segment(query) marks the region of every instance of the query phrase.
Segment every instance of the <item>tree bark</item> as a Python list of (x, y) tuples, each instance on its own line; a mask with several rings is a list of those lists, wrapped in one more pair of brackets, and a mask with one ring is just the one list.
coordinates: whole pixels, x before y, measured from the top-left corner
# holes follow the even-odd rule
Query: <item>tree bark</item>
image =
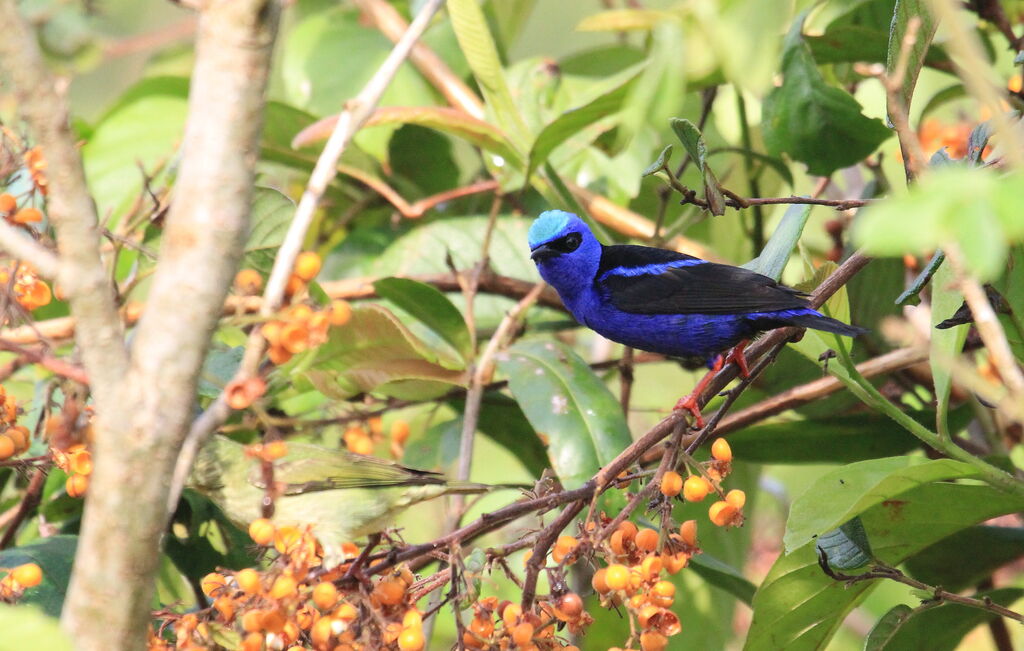
[(239, 259), (247, 232), (267, 80), (280, 7), (277, 0), (210, 0), (201, 6), (182, 162), (145, 311), (139, 322), (117, 404), (100, 405), (105, 413), (95, 440), (95, 463), (74, 568), (62, 620), (80, 649), (139, 649), (145, 646), (161, 539), (165, 529), (165, 500), (176, 457), (195, 412), (195, 383)]

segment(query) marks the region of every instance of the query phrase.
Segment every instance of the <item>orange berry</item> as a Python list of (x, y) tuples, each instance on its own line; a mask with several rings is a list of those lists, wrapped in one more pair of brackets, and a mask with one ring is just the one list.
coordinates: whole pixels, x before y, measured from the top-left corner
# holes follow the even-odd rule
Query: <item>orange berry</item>
[(402, 582), (391, 579), (383, 579), (375, 587), (373, 593), (381, 604), (390, 606), (400, 603), (404, 597), (406, 588)]
[(254, 568), (246, 568), (239, 571), (235, 574), (236, 581), (240, 589), (245, 593), (249, 595), (259, 594), (261, 587), (260, 575)]
[(711, 449), (712, 457), (717, 460), (728, 462), (732, 460), (733, 456), (730, 445), (728, 443), (724, 438), (719, 438), (714, 441)]
[(372, 455), (374, 448), (372, 440), (365, 433), (359, 436), (354, 436), (350, 438), (346, 436), (345, 442), (348, 449), (353, 453), (365, 455)]
[(217, 596), (214, 594), (226, 588), (227, 582), (226, 577), (218, 573), (214, 572), (208, 574), (201, 579), (200, 586), (203, 592), (208, 596)]
[(563, 535), (558, 538), (554, 547), (552, 554), (552, 559), (557, 563), (561, 563), (565, 557), (572, 553), (579, 546), (579, 542), (575, 537), (568, 535)]
[(234, 287), (239, 293), (247, 295), (253, 295), (257, 293), (262, 289), (263, 283), (263, 278), (261, 274), (254, 269), (241, 269), (236, 275), (234, 281)]
[(712, 487), (706, 479), (698, 475), (691, 475), (684, 482), (682, 491), (685, 499), (691, 502), (698, 502), (703, 500), (712, 489)]
[(327, 610), (333, 607), (337, 601), (338, 597), (338, 592), (334, 584), (329, 581), (323, 581), (316, 585), (313, 590), (312, 595), (313, 601), (316, 606), (322, 610)]
[(623, 538), (623, 534), (621, 530), (617, 530), (610, 535), (609, 544), (614, 554), (621, 556), (626, 554), (627, 550)]
[(650, 580), (659, 576), (663, 566), (663, 562), (661, 557), (654, 555), (647, 555), (641, 563), (641, 575), (644, 580)]
[(676, 588), (672, 582), (664, 580), (656, 582), (651, 590), (651, 594), (660, 598), (671, 600), (675, 596)]
[(65, 484), (65, 488), (68, 495), (73, 498), (81, 497), (85, 494), (89, 483), (88, 475), (75, 474), (68, 477)]
[(596, 571), (592, 577), (591, 584), (595, 591), (600, 594), (607, 593), (610, 589), (607, 583), (607, 571), (604, 567)]
[(332, 301), (329, 309), (330, 323), (334, 326), (342, 326), (346, 324), (350, 321), (352, 314), (352, 309), (350, 304), (344, 300), (339, 299)]
[(0, 435), (0, 460), (5, 460), (15, 455), (17, 450), (17, 445), (14, 439), (9, 434), (5, 433)]
[(274, 546), (277, 551), (282, 554), (290, 553), (296, 549), (301, 542), (302, 535), (300, 530), (296, 527), (292, 526), (283, 526), (276, 529), (273, 535)]
[(214, 599), (213, 606), (225, 621), (230, 621), (233, 619), (235, 612), (235, 603), (233, 599), (227, 595), (223, 595)]
[(254, 631), (247, 634), (245, 638), (243, 639), (239, 648), (242, 651), (261, 651), (264, 637), (259, 631)]
[(732, 525), (738, 513), (738, 509), (730, 503), (721, 500), (712, 504), (709, 510), (709, 519), (716, 525), (722, 527)]
[(666, 496), (673, 497), (679, 494), (682, 489), (683, 484), (683, 480), (679, 473), (672, 471), (668, 471), (663, 475), (660, 487), (660, 491)]
[(358, 615), (358, 611), (354, 605), (346, 602), (341, 604), (334, 613), (333, 617), (344, 622), (350, 622), (355, 620)]
[(511, 630), (511, 636), (514, 643), (521, 647), (525, 646), (531, 643), (536, 628), (530, 622), (521, 622), (513, 627)]
[(658, 532), (655, 529), (645, 528), (638, 531), (634, 541), (637, 548), (643, 551), (649, 552), (654, 551), (657, 547), (659, 536)]
[(683, 541), (688, 545), (693, 546), (697, 546), (697, 524), (696, 520), (687, 520), (680, 525), (680, 535)]
[(312, 280), (320, 271), (322, 264), (320, 257), (316, 252), (310, 251), (306, 251), (299, 254), (296, 259), (294, 270), (295, 275), (307, 282)]
[(605, 581), (610, 590), (621, 590), (626, 588), (629, 583), (630, 577), (630, 572), (626, 566), (619, 564), (611, 564), (606, 569)]
[(260, 326), (260, 331), (263, 337), (273, 346), (279, 345), (281, 332), (283, 325), (283, 323), (279, 321), (269, 321)]
[(420, 651), (424, 648), (425, 640), (422, 630), (419, 628), (407, 628), (401, 632), (398, 638), (398, 646), (401, 651)]
[(391, 427), (391, 436), (392, 440), (400, 444), (404, 444), (407, 440), (410, 433), (410, 427), (407, 421), (401, 420), (396, 420)]
[(628, 520), (624, 520), (618, 527), (618, 531), (622, 532), (623, 542), (632, 542), (639, 528), (632, 522)]
[(690, 557), (685, 553), (681, 552), (674, 554), (664, 554), (661, 558), (665, 571), (672, 575), (676, 574), (687, 566)]
[[(18, 425), (13, 425), (4, 433), (14, 441), (15, 447), (15, 454), (20, 454), (28, 450), (31, 444), (31, 435), (29, 431), (26, 427)], [(89, 469), (91, 472), (91, 463)]]
[(284, 325), (281, 330), (280, 339), (280, 346), (290, 353), (295, 354), (303, 352), (309, 348), (309, 332), (307, 328), (303, 323), (297, 322), (291, 322)]
[(664, 635), (655, 631), (646, 631), (640, 635), (640, 642), (642, 651), (662, 651), (668, 646), (668, 638)]
[(280, 608), (275, 608), (263, 612), (260, 621), (260, 625), (262, 629), (268, 632), (278, 634), (282, 632), (285, 626), (288, 621), (286, 613)]
[(0, 196), (0, 213), (5, 214), (13, 212), (17, 207), (17, 202), (15, 197), (8, 193), (2, 193)]
[(275, 529), (271, 521), (265, 518), (259, 518), (251, 523), (248, 528), (248, 532), (251, 539), (259, 545), (269, 545), (272, 541), (274, 537)]
[(405, 613), (403, 617), (402, 624), (403, 628), (422, 628), (422, 614), (414, 608), (412, 608)]
[(242, 617), (242, 627), (244, 631), (251, 633), (259, 632), (262, 628), (263, 611), (258, 610), (249, 610)]
[(502, 620), (507, 628), (512, 626), (519, 620), (522, 615), (521, 605), (514, 603), (509, 603), (502, 609)]
[(287, 455), (288, 451), (288, 447), (286, 442), (282, 440), (276, 440), (264, 443), (262, 450), (262, 458), (268, 461), (272, 461), (280, 459)]
[(564, 621), (574, 621), (578, 619), (583, 612), (583, 602), (578, 594), (570, 592), (561, 596), (557, 601), (555, 605), (555, 613), (558, 618)]
[(72, 472), (87, 475), (91, 474), (93, 467), (91, 453), (86, 450), (82, 449), (70, 455), (70, 461), (69, 466)]
[(28, 588), (36, 586), (41, 583), (43, 577), (41, 567), (34, 563), (27, 563), (14, 568), (11, 573), (12, 579), (22, 586)]
[(303, 290), (305, 286), (305, 283), (302, 278), (293, 273), (289, 277), (286, 283), (285, 292), (287, 296), (294, 296)]
[(42, 221), (43, 215), (41, 211), (34, 207), (25, 207), (16, 212), (11, 219), (14, 223), (23, 224), (38, 222)]
[(316, 621), (311, 630), (310, 635), (311, 640), (316, 648), (326, 648), (333, 634), (332, 626), (335, 621), (328, 617), (323, 617)]
[(292, 358), (293, 354), (284, 348), (279, 346), (271, 346), (268, 350), (268, 358), (274, 365), (281, 365), (287, 363)]
[(733, 489), (728, 492), (725, 497), (726, 501), (738, 510), (741, 510), (745, 504), (746, 497), (744, 491), (737, 489)]

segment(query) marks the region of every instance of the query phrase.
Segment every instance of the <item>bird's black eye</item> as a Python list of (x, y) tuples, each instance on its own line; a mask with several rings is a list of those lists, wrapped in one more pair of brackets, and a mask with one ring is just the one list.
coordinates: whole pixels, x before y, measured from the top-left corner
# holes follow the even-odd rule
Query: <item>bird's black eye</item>
[(561, 251), (568, 253), (576, 250), (580, 245), (582, 241), (582, 237), (580, 233), (573, 232), (560, 239), (557, 248)]

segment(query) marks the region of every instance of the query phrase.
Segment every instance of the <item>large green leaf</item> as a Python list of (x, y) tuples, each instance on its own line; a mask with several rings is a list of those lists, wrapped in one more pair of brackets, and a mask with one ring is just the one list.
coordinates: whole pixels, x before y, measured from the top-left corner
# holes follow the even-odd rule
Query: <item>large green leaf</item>
[(762, 251), (757, 257), (741, 266), (754, 271), (778, 281), (785, 267), (790, 255), (800, 238), (810, 213), (811, 206), (795, 204), (789, 207)]
[(828, 176), (838, 169), (856, 164), (875, 150), (891, 133), (880, 121), (864, 116), (856, 99), (844, 90), (826, 84), (801, 34), (802, 20), (798, 20), (791, 31), (782, 60), (783, 84), (770, 92), (763, 105), (763, 127), (765, 144), (772, 154), (788, 153), (793, 159), (807, 164), (809, 174)]
[(633, 82), (647, 64), (641, 63), (617, 74), (599, 84), (573, 108), (561, 115), (542, 129), (534, 142), (530, 152), (527, 170), (527, 178), (531, 175), (538, 165), (545, 160), (554, 149), (586, 127), (620, 110)]
[(1024, 528), (1015, 527), (977, 526), (965, 529), (924, 549), (907, 561), (906, 568), (912, 576), (928, 584), (939, 585), (951, 591), (960, 591), (977, 584), (991, 575), (993, 571), (1024, 556)]
[[(799, 651), (824, 648), (851, 609), (864, 598), (876, 582), (862, 582), (849, 587), (826, 576), (819, 567), (814, 542), (808, 543), (779, 558), (758, 589), (753, 601), (754, 615), (745, 646), (748, 651), (785, 649)], [(877, 504), (860, 515), (876, 558), (890, 565), (897, 565), (918, 551), (964, 528), (993, 517), (1020, 510), (1023, 506), (1018, 499), (985, 486), (944, 483), (932, 483), (919, 486), (900, 495), (898, 499)]]
[(56, 615), (48, 615), (33, 607), (26, 605), (0, 605), (0, 630), (4, 631), (0, 638), (0, 651), (24, 651), (29, 645), (49, 651), (71, 651), (74, 647), (68, 637), (62, 630)]
[(701, 553), (692, 558), (688, 566), (695, 573), (700, 576), (710, 584), (725, 590), (746, 604), (750, 605), (756, 590), (756, 586), (743, 576), (740, 571), (706, 553)]
[(558, 342), (524, 341), (513, 346), (499, 357), (499, 370), (509, 378), (509, 387), (534, 429), (548, 441), (548, 452), (552, 466), (567, 489), (580, 486), (631, 443), (631, 438), (620, 404), (605, 385), (579, 356), (566, 346)]
[[(930, 651), (953, 651), (958, 648), (965, 635), (977, 626), (1000, 617), (995, 613), (954, 603), (949, 603), (940, 607), (923, 611), (911, 617), (896, 630), (885, 647), (886, 651), (917, 651), (923, 649)], [(980, 599), (989, 599), (993, 602), (1005, 606), (1011, 606), (1024, 595), (1024, 588), (1014, 587), (983, 592), (973, 596)]]
[(464, 369), (443, 366), (438, 354), (412, 333), (391, 312), (379, 305), (366, 305), (354, 308), (351, 320), (344, 326), (331, 328), (328, 341), (296, 361), (293, 372), (305, 377), (319, 390), (330, 398), (345, 399), (360, 393), (374, 391), (401, 398), (420, 399), (441, 395), (453, 385), (465, 386), (466, 378)]
[(931, 460), (900, 456), (853, 463), (825, 474), (810, 485), (804, 493), (795, 499), (790, 509), (784, 541), (786, 549), (791, 551), (806, 544), (817, 536), (837, 527), (875, 505), (885, 502), (896, 504), (900, 495), (920, 485), (936, 481), (972, 477), (978, 472), (968, 464), (947, 459)]
[[(991, 168), (968, 167), (959, 165), (947, 165), (932, 171), (917, 182), (907, 191), (865, 209), (853, 227), (854, 242), (871, 254), (882, 256), (901, 256), (906, 253), (918, 254), (940, 248), (949, 241), (957, 243), (970, 270), (982, 281), (994, 280), (1005, 270), (1010, 243), (1024, 239), (1024, 222), (1017, 204), (1024, 177), (1021, 173), (1003, 174)], [(970, 193), (961, 192), (964, 187), (972, 188)]]
[[(12, 568), (25, 563), (36, 563), (42, 570), (43, 580), (38, 586), (28, 588), (19, 601), (20, 604), (37, 606), (46, 614), (53, 617), (59, 617), (61, 612), (70, 577), (77, 544), (77, 536), (58, 535), (38, 540), (24, 546), (10, 548), (0, 551), (0, 567)], [(5, 628), (4, 633), (2, 637), (6, 638), (8, 633)]]
[(445, 295), (432, 286), (412, 280), (392, 277), (379, 280), (373, 283), (374, 288), (379, 296), (390, 301), (425, 325), (453, 348), (467, 364), (473, 355), (472, 341), (463, 316)]
[(274, 189), (257, 186), (254, 193), (250, 219), (250, 233), (244, 248), (243, 268), (253, 268), (267, 273), (271, 270), (277, 250), (283, 241), (295, 212), (294, 203), (286, 196)]
[[(546, 448), (529, 422), (518, 403), (504, 394), (495, 391), (483, 394), (478, 421), (478, 430), (514, 454), (534, 477), (540, 478), (544, 470), (550, 467)], [(463, 412), (465, 403), (463, 399), (449, 401), (453, 406)]]
[[(921, 69), (925, 62), (929, 47), (937, 29), (938, 22), (931, 12), (927, 0), (896, 0), (890, 31), (886, 60), (886, 70), (888, 75), (902, 74), (898, 97), (899, 106), (892, 105), (892, 98), (887, 103), (887, 114), (891, 117), (897, 109), (909, 115), (913, 93)], [(918, 20), (914, 41), (909, 50), (905, 67), (901, 72), (896, 70), (907, 33), (912, 20)]]
[(117, 104), (100, 119), (82, 149), (82, 156), (88, 182), (100, 216), (117, 215), (141, 192), (145, 174), (151, 175), (160, 164), (173, 167), (176, 148), (182, 137), (187, 109), (188, 79), (174, 77), (157, 77), (143, 80), (125, 93)]

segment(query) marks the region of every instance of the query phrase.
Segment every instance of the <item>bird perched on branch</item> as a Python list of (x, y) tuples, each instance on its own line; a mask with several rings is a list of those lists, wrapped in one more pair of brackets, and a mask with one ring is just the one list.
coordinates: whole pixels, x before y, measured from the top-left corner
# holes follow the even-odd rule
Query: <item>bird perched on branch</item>
[[(542, 213), (533, 223), (528, 234), (531, 256), (544, 280), (555, 288), (575, 320), (613, 341), (645, 351), (705, 363), (713, 370), (719, 370), (726, 361), (735, 361), (744, 377), (749, 375), (742, 349), (747, 340), (762, 331), (787, 326), (811, 328), (853, 337), (867, 330), (832, 319), (811, 308), (804, 294), (748, 269), (707, 261), (670, 250), (634, 245), (602, 245), (579, 217), (569, 212), (553, 210)], [(677, 402), (676, 409), (688, 409), (695, 417), (698, 428), (704, 426), (696, 400), (710, 379), (707, 375), (690, 395)], [(731, 348), (725, 359), (721, 353)]]
[[(449, 481), (437, 473), (413, 469), (382, 459), (309, 444), (288, 442), (286, 455), (272, 464), (274, 510), (271, 520), (275, 526), (313, 526), (313, 532), (324, 548), (324, 565), (333, 566), (342, 560), (342, 544), (380, 531), (389, 526), (401, 511), (417, 503), (444, 495), (483, 493), (500, 486)], [(245, 446), (218, 434), (200, 450), (188, 483), (189, 487), (209, 497), (233, 523), (245, 530), (252, 521), (262, 517), (262, 502), (267, 493), (267, 482), (260, 462), (246, 454)]]

